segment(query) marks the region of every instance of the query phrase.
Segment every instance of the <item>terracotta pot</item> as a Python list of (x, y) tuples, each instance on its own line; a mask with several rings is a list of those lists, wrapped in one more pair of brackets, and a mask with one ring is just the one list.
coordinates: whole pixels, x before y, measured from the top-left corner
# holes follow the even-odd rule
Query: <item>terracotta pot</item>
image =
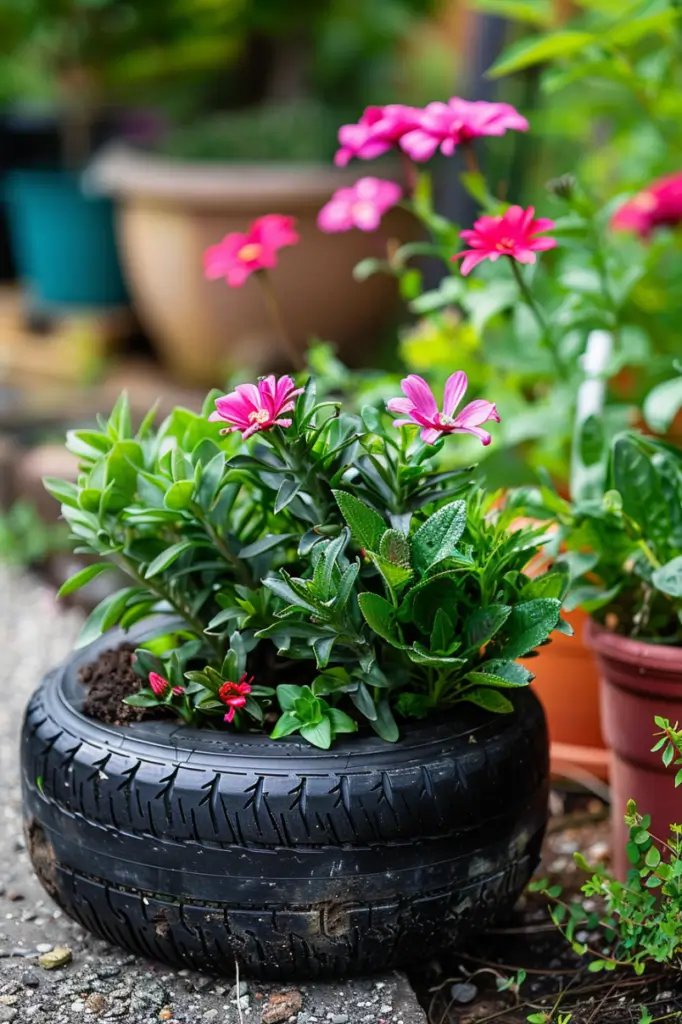
[(355, 264), (367, 256), (385, 257), (387, 239), (411, 240), (418, 235), (417, 224), (405, 210), (390, 211), (375, 234), (356, 230), (327, 236), (316, 227), (316, 214), (337, 188), (348, 185), (368, 171), (360, 165), (343, 170), (325, 166), (192, 164), (127, 150), (112, 152), (100, 158), (94, 172), (98, 186), (119, 198), (118, 231), (125, 273), (139, 316), (170, 369), (182, 380), (200, 385), (221, 385), (229, 369), (242, 368), (264, 371), (288, 364), (266, 310), (258, 282), (251, 277), (242, 288), (232, 289), (222, 282), (207, 282), (203, 275), (203, 252), (229, 232), (243, 231), (254, 218), (269, 212), (295, 216), (302, 241), (292, 251), (282, 251), (278, 267), (272, 273), (288, 334), (301, 350), (313, 336), (334, 341), (342, 359), (350, 365), (367, 364), (396, 305), (396, 281), (381, 274), (359, 283), (351, 276)]
[(528, 666), (536, 675), (533, 686), (543, 705), (547, 717), (551, 743), (552, 769), (554, 773), (576, 775), (574, 768), (607, 779), (609, 758), (601, 732), (599, 698), (599, 676), (593, 653), (585, 643), (584, 632), (588, 617), (583, 611), (577, 610), (563, 615), (573, 628), (574, 637), (555, 634), (551, 644), (540, 649), (537, 657), (528, 662)]
[(625, 850), (627, 830), (622, 819), (628, 799), (634, 799), (641, 813), (651, 814), (654, 834), (667, 839), (669, 824), (682, 822), (682, 791), (674, 788), (674, 772), (664, 767), (659, 753), (652, 753), (655, 715), (667, 717), (674, 723), (682, 719), (682, 647), (671, 647), (629, 639), (607, 630), (590, 621), (586, 634), (588, 642), (595, 651), (600, 675), (602, 716), (606, 741), (612, 752), (611, 772), (613, 821), (613, 863), (616, 875), (626, 878), (628, 866)]

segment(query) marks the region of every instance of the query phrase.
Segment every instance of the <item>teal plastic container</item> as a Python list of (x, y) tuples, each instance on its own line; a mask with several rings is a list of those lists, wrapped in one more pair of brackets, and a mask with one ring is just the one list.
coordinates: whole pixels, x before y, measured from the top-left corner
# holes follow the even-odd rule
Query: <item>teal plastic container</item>
[(4, 184), (13, 253), (19, 276), (27, 286), (32, 303), (38, 307), (114, 307), (127, 304), (128, 298), (117, 254), (113, 217), (113, 204), (108, 198), (85, 194), (78, 175), (59, 171), (26, 170), (9, 172)]

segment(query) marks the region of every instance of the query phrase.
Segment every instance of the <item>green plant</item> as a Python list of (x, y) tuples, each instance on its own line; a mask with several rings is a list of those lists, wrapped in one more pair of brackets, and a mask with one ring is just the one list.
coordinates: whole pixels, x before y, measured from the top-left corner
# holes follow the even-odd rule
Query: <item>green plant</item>
[(559, 528), (551, 549), (558, 554), (557, 565), (570, 573), (571, 583), (564, 606), (568, 610), (580, 606), (598, 620), (621, 633), (663, 643), (679, 643), (682, 636), (682, 453), (672, 445), (631, 432), (619, 435), (605, 453), (599, 420), (595, 418), (585, 424), (581, 437), (585, 462), (598, 465), (602, 485), (597, 494), (567, 502), (547, 486), (540, 497), (545, 513), (557, 517)]
[[(216, 417), (230, 424), (221, 435), (208, 415), (216, 396), (210, 394), (201, 415), (179, 408), (156, 430), (152, 412), (135, 431), (125, 396), (98, 429), (71, 431), (66, 444), (81, 462), (77, 484), (46, 480), (80, 548), (101, 558), (63, 586), (68, 594), (115, 564), (131, 578), (131, 584), (106, 598), (87, 619), (79, 641), (85, 644), (118, 623), (126, 629), (164, 610), (173, 614), (178, 624), (157, 626), (163, 639), (137, 652), (136, 669), (149, 684), (129, 702), (169, 709), (187, 721), (226, 722), (242, 729), (275, 724), (274, 737), (298, 730), (309, 741), (326, 748), (338, 734), (369, 726), (389, 742), (398, 738), (397, 718), (418, 718), (467, 700), (493, 712), (512, 711), (514, 689), (527, 686), (533, 674), (517, 662), (546, 641), (554, 629), (569, 630), (558, 618), (566, 580), (557, 572), (531, 579), (523, 569), (545, 540), (541, 527), (513, 528), (517, 511), (476, 490), (468, 470), (442, 470), (437, 462), (445, 437), (424, 444), (409, 426), (395, 432), (384, 413), (368, 406), (358, 415), (343, 413), (334, 401), (318, 402), (313, 378), (298, 390), (291, 379), (270, 377), (217, 400)], [(246, 446), (238, 435), (254, 436)]]
[(63, 523), (48, 524), (42, 520), (33, 504), (25, 500), (17, 500), (9, 509), (0, 516), (0, 561), (13, 565), (28, 567), (40, 564), (53, 554), (68, 550), (70, 546), (67, 526)]
[[(626, 850), (630, 868), (625, 883), (613, 878), (604, 865), (590, 866), (582, 854), (574, 854), (577, 865), (591, 875), (580, 889), (587, 900), (597, 904), (600, 909), (587, 912), (581, 902), (567, 902), (561, 899), (561, 887), (548, 885), (546, 878), (533, 883), (531, 889), (545, 894), (551, 901), (551, 917), (579, 955), (590, 954), (589, 970), (593, 972), (610, 971), (619, 966), (629, 966), (640, 976), (653, 963), (671, 965), (679, 969), (682, 953), (682, 824), (671, 823), (669, 839), (657, 838), (650, 830), (651, 820), (648, 815), (640, 815), (634, 802), (629, 801), (625, 818), (629, 830)], [(682, 729), (657, 715), (655, 722), (659, 730), (653, 750), (660, 751), (665, 767), (682, 765)], [(599, 930), (603, 941), (597, 949), (576, 939), (576, 929)], [(675, 786), (682, 784), (682, 769), (675, 776)]]

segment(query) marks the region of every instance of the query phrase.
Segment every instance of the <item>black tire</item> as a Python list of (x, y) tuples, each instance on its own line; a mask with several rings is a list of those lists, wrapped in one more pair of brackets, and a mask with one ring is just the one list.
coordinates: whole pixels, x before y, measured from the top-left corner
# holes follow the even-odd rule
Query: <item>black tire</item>
[(264, 736), (193, 730), (162, 721), (115, 727), (84, 717), (78, 669), (123, 638), (116, 632), (79, 652), (45, 679), (27, 707), (22, 744), (24, 809), (28, 845), (38, 877), (63, 909), (93, 932), (136, 953), (191, 968), (232, 975), (236, 956), (245, 972), (275, 980), (379, 970), (423, 960), (508, 914), (536, 864), (546, 821), (548, 748), (544, 715), (537, 699), (528, 689), (514, 694), (515, 712), (498, 717), (464, 704), (449, 718), (406, 726), (400, 741), (392, 746), (372, 736), (350, 737), (324, 753), (292, 737), (274, 742)]

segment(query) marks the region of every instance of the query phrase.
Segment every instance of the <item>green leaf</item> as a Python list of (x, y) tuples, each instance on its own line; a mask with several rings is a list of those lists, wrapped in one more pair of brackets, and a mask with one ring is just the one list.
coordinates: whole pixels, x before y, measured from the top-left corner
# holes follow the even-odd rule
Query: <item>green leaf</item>
[[(209, 511), (218, 492), (225, 470), (225, 454), (220, 451), (204, 466), (201, 479), (197, 492), (197, 502), (204, 511)], [(202, 444), (210, 443), (205, 440)]]
[(678, 556), (670, 561), (663, 565), (652, 573), (652, 581), (659, 590), (673, 597), (682, 597), (682, 556)]
[(511, 613), (511, 607), (506, 605), (492, 605), (488, 607), (476, 609), (465, 622), (465, 632), (467, 648), (479, 648), (483, 646), (495, 635), (508, 619)]
[(195, 546), (193, 542), (189, 541), (183, 541), (175, 544), (168, 548), (155, 558), (149, 565), (145, 573), (145, 578), (149, 579), (163, 571), (179, 558), (183, 554)]
[(513, 711), (513, 704), (505, 697), (495, 689), (487, 687), (478, 687), (463, 694), (463, 698), (472, 703), (494, 713), (509, 713)]
[(435, 652), (452, 653), (452, 646), (455, 640), (455, 633), (453, 624), (447, 613), (444, 609), (439, 607), (436, 612), (433, 628), (431, 633), (430, 644), (431, 650)]
[(57, 598), (61, 598), (70, 594), (76, 591), (84, 586), (101, 573), (116, 568), (116, 566), (108, 562), (100, 562), (86, 567), (75, 574), (62, 585), (57, 594)]
[(412, 570), (396, 564), (376, 554), (370, 553), (371, 561), (375, 564), (386, 584), (390, 595), (395, 597), (407, 585), (414, 575)]
[(431, 515), (411, 538), (411, 547), (413, 563), (418, 572), (423, 573), (433, 565), (455, 552), (456, 546), (464, 531), (466, 524), (466, 501), (458, 500), (450, 503)]
[(151, 690), (147, 691), (143, 690), (123, 698), (123, 703), (135, 707), (145, 708), (158, 706), (162, 703)]
[(645, 856), (645, 863), (649, 868), (653, 869), (657, 868), (661, 861), (661, 856), (658, 848), (654, 845), (652, 845), (647, 852)]
[(508, 48), (486, 73), (489, 78), (498, 78), (534, 65), (554, 60), (559, 58), (572, 56), (598, 40), (592, 33), (567, 30), (540, 37), (523, 38)]
[(268, 534), (256, 541), (246, 546), (239, 551), (239, 558), (250, 558), (270, 551), (292, 538), (294, 534), (289, 533), (285, 534)]
[(596, 415), (590, 415), (580, 425), (578, 444), (580, 457), (585, 467), (591, 467), (602, 461), (605, 451), (605, 436), (602, 418)]
[(358, 725), (351, 717), (341, 710), (334, 708), (330, 708), (326, 714), (331, 724), (334, 734), (352, 733), (358, 731)]
[(623, 502), (623, 511), (640, 526), (648, 540), (654, 539), (667, 540), (670, 518), (665, 504), (660, 482), (650, 457), (642, 448), (640, 440), (630, 435), (625, 435), (617, 438), (613, 446), (612, 465), (613, 485), (620, 492)]
[(644, 400), (643, 409), (644, 418), (649, 427), (656, 432), (663, 434), (667, 432), (676, 416), (682, 407), (682, 375), (671, 380), (667, 380), (651, 390)]
[(476, 671), (478, 671), (491, 674), (504, 680), (513, 686), (521, 686), (526, 685), (532, 681), (534, 675), (526, 667), (514, 661), (507, 661), (500, 659), (489, 659), (481, 664)]
[(518, 597), (523, 601), (535, 598), (555, 598), (562, 601), (569, 583), (569, 579), (566, 573), (556, 571), (546, 573), (532, 580), (524, 586)]
[(395, 609), (387, 600), (379, 595), (371, 593), (363, 593), (358, 596), (358, 600), (363, 617), (374, 632), (395, 647), (402, 647), (402, 642), (397, 625)]
[(554, 14), (551, 0), (469, 0), (468, 5), (470, 9), (493, 15), (501, 16), (515, 22), (521, 22), (540, 27), (547, 27), (551, 26)]
[(74, 484), (70, 482), (51, 477), (44, 477), (43, 484), (47, 491), (55, 498), (62, 503), (72, 507), (78, 507), (78, 487)]
[(281, 715), (270, 734), (270, 739), (278, 739), (288, 735), (299, 730), (301, 724), (298, 718), (290, 711), (286, 711)]
[(368, 506), (347, 492), (336, 490), (333, 493), (340, 510), (350, 529), (354, 539), (361, 547), (373, 552), (379, 552), (382, 538), (387, 529), (386, 524), (380, 515)]
[(528, 685), (528, 681), (518, 682), (511, 681), (493, 673), (487, 672), (480, 670), (474, 670), (469, 672), (465, 675), (465, 679), (480, 686), (489, 687), (512, 688)]
[(105, 598), (90, 614), (83, 625), (76, 642), (77, 649), (87, 645), (96, 639), (111, 626), (116, 623), (123, 612), (129, 599), (133, 596), (146, 592), (138, 588), (126, 587)]
[(632, 46), (648, 35), (654, 34), (668, 37), (676, 22), (679, 17), (679, 11), (671, 8), (666, 10), (644, 16), (632, 17), (624, 20), (605, 34), (602, 39), (606, 45), (612, 44), (619, 47)]
[(281, 684), (276, 688), (277, 698), (280, 708), (284, 711), (292, 711), (296, 701), (300, 698), (303, 691), (303, 687), (291, 684)]
[(501, 652), (508, 661), (521, 657), (533, 650), (541, 643), (546, 640), (558, 622), (562, 604), (558, 599), (538, 598), (514, 606), (506, 624), (507, 639), (500, 645)]
[(377, 712), (374, 701), (367, 687), (364, 682), (360, 682), (356, 690), (350, 694), (352, 702), (361, 714), (370, 721), (376, 721), (377, 717)]
[(408, 538), (400, 532), (394, 529), (388, 529), (382, 536), (379, 549), (379, 553), (382, 558), (396, 565), (409, 569), (411, 565), (411, 559), (410, 544)]
[(327, 717), (323, 717), (319, 722), (313, 725), (301, 725), (300, 730), (301, 736), (314, 746), (323, 749), (329, 749), (332, 741), (332, 730), (330, 721)]
[(166, 493), (164, 499), (164, 503), (166, 508), (173, 511), (184, 511), (188, 509), (191, 503), (194, 490), (194, 480), (182, 480), (173, 483)]
[(301, 482), (289, 477), (285, 477), (280, 486), (276, 497), (273, 511), (276, 515), (289, 505), (300, 491), (301, 487)]
[(383, 698), (377, 705), (377, 718), (370, 723), (375, 732), (386, 742), (396, 742), (399, 738), (399, 729), (394, 717), (389, 703), (387, 699)]

